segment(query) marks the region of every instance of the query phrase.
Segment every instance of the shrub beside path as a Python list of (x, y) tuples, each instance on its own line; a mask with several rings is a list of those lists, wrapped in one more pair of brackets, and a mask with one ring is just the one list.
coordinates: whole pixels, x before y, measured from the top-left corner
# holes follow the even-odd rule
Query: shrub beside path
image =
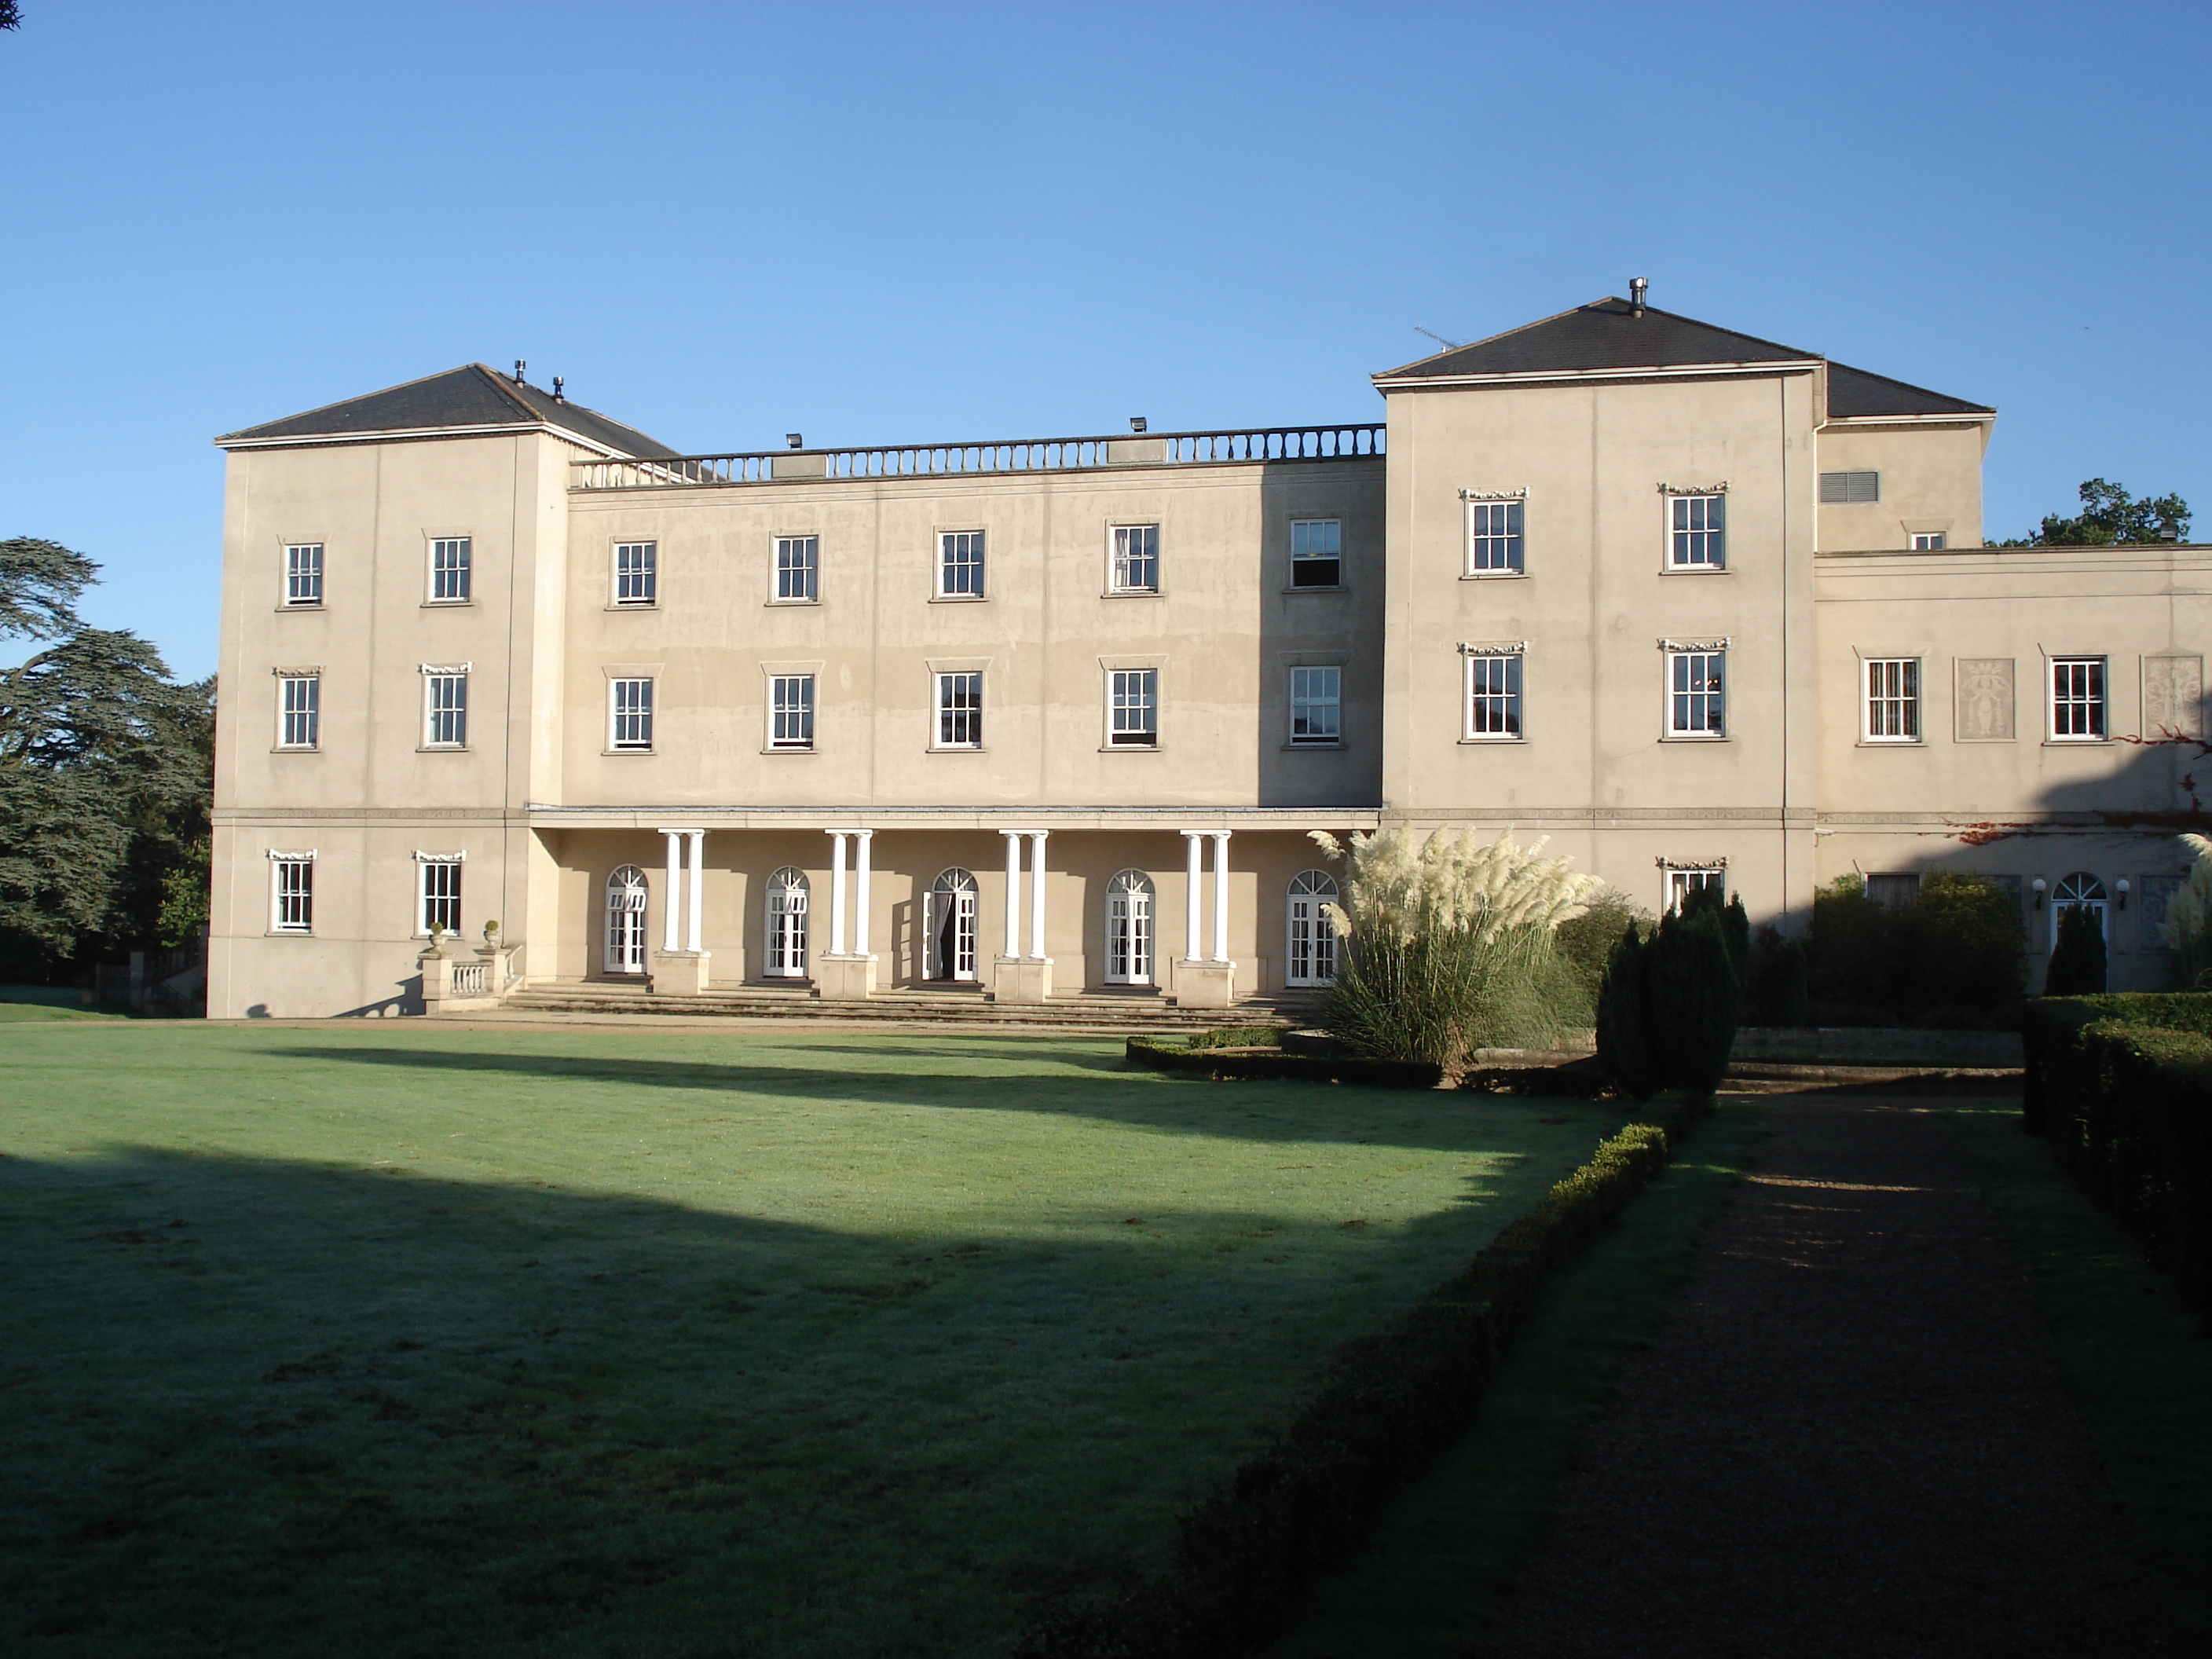
[(2061, 1389), (2050, 1338), (1944, 1125), (1901, 1099), (1774, 1097), (1771, 1136), (1729, 1208), (1711, 1231), (1669, 1325), (1623, 1372), (1617, 1403), (1595, 1424), (1549, 1537), (1483, 1653), (1500, 1659), (1786, 1659), (1786, 1656), (1993, 1656), (2140, 1655), (2163, 1650), (2148, 1632), (2086, 1431)]

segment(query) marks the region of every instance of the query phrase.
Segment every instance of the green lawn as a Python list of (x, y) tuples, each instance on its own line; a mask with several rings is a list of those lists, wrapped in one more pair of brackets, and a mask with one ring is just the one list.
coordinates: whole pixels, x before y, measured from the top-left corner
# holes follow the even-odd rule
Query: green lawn
[(82, 1003), (82, 993), (76, 988), (0, 985), (0, 1023), (114, 1020), (128, 1017), (119, 1011), (88, 1007)]
[(1031, 1595), (1171, 1541), (1173, 1516), (1305, 1396), (1317, 1361), (1453, 1271), (1621, 1121), (1607, 1106), (1292, 1084), (1213, 1085), (1119, 1069), (1118, 1044), (1097, 1040), (458, 1030), (416, 1024), (284, 1030), (118, 1021), (14, 1027), (0, 1048), (0, 1641), (11, 1655), (958, 1655), (1001, 1652)]

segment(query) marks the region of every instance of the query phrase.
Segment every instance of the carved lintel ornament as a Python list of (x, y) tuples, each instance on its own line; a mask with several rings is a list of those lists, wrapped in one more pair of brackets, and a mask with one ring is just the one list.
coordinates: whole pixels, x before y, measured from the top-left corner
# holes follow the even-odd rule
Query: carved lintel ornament
[(1730, 636), (1721, 636), (1708, 640), (1674, 640), (1662, 636), (1656, 641), (1657, 648), (1667, 653), (1714, 653), (1726, 651), (1730, 644)]
[(1662, 482), (1656, 487), (1658, 494), (1668, 496), (1703, 496), (1725, 495), (1729, 488), (1729, 482), (1723, 479), (1715, 483), (1686, 485)]
[(1459, 493), (1460, 498), (1467, 501), (1525, 501), (1530, 493), (1526, 486), (1515, 489), (1495, 491), (1479, 491), (1462, 489)]
[(1526, 655), (1527, 641), (1521, 640), (1494, 641), (1462, 641), (1457, 647), (1462, 656)]

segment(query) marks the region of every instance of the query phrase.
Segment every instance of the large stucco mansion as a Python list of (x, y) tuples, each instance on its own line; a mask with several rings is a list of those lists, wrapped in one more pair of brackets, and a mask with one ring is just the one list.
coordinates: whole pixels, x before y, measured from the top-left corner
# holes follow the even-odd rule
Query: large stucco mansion
[[(750, 985), (844, 1000), (966, 986), (1003, 1000), (1150, 994), (1207, 1007), (1326, 984), (1337, 948), (1320, 915), (1335, 878), (1309, 836), (1401, 823), (1540, 835), (1655, 911), (1708, 883), (1741, 893), (1754, 917), (1800, 925), (1817, 885), (1856, 870), (1896, 901), (1930, 867), (1979, 869), (2014, 887), (2039, 954), (2062, 898), (2104, 911), (2118, 986), (2163, 979), (2154, 923), (2181, 865), (2175, 844), (2109, 817), (2175, 806), (2182, 750), (2129, 738), (2200, 732), (2211, 549), (1985, 549), (1979, 475), (1993, 410), (1645, 306), (1633, 290), (1376, 375), (1381, 422), (830, 450), (686, 456), (523, 379), (476, 364), (229, 435), (210, 1012), (219, 1017), (408, 1012), (505, 992), (615, 982), (660, 1002)], [(434, 929), (478, 944), (493, 921), (497, 948), (417, 966)]]

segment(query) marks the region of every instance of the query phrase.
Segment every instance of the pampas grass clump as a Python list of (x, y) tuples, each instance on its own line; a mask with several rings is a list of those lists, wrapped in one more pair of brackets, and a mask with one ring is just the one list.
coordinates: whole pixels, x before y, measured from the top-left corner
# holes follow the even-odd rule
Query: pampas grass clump
[(1544, 837), (1522, 848), (1506, 833), (1486, 843), (1470, 831), (1437, 830), (1423, 837), (1402, 827), (1344, 840), (1317, 831), (1311, 837), (1346, 870), (1340, 903), (1326, 907), (1331, 924), (1349, 945), (1330, 1000), (1330, 1028), (1352, 1053), (1376, 1058), (1425, 1060), (1455, 1069), (1480, 1047), (1550, 1047), (1567, 1024), (1586, 1023), (1588, 997), (1573, 969), (1553, 951), (1554, 928), (1581, 913), (1601, 884), (1595, 876), (1574, 872), (1567, 858), (1540, 858)]
[(2164, 943), (2172, 951), (2172, 967), (2176, 987), (2185, 990), (2212, 989), (2212, 839), (2191, 832), (2179, 837), (2194, 858), (2188, 881), (2175, 891), (2169, 903), (2167, 919), (2160, 929)]

